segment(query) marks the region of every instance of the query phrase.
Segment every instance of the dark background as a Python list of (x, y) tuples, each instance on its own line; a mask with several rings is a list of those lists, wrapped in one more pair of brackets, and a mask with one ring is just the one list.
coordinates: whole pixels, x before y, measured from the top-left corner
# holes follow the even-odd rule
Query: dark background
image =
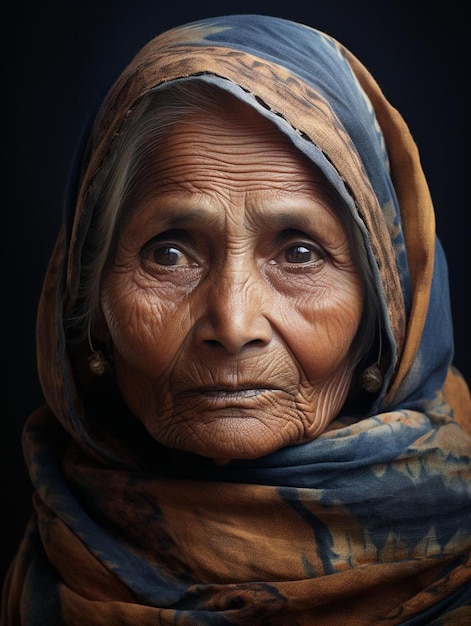
[(456, 344), (455, 363), (470, 382), (471, 376), (469, 321), (469, 295), (471, 282), (469, 206), (465, 174), (469, 166), (466, 142), (468, 127), (464, 114), (465, 91), (469, 78), (466, 23), (463, 4), (455, 0), (437, 4), (416, 0), (344, 0), (264, 1), (190, 2), (190, 8), (178, 0), (168, 3), (144, 0), (103, 0), (72, 2), (58, 0), (47, 2), (19, 2), (4, 26), (5, 54), (3, 99), (7, 108), (2, 127), (6, 138), (6, 191), (3, 218), (4, 339), (4, 378), (7, 407), (3, 412), (1, 449), (2, 471), (2, 533), (0, 581), (17, 547), (31, 509), (31, 489), (20, 447), (20, 429), (28, 414), (43, 401), (36, 374), (35, 349), (35, 315), (42, 279), (61, 219), (62, 203), (70, 163), (84, 120), (135, 52), (150, 38), (173, 25), (208, 16), (233, 13), (267, 13), (303, 22), (333, 35), (354, 52), (374, 74), (388, 98), (404, 116), (419, 147), (437, 212), (437, 229), (448, 256)]

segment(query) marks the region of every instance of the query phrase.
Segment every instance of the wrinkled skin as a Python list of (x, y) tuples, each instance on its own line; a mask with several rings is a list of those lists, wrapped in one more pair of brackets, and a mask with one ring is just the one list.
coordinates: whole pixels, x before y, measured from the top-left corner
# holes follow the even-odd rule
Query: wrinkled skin
[(235, 458), (256, 458), (280, 448), (309, 440), (321, 434), (343, 406), (352, 377), (351, 344), (360, 323), (363, 298), (360, 276), (351, 259), (346, 232), (335, 214), (334, 201), (321, 177), (281, 132), (242, 102), (224, 103), (224, 115), (201, 113), (171, 129), (144, 170), (132, 213), (121, 234), (116, 257), (103, 277), (101, 302), (103, 318), (97, 325), (100, 337), (111, 344), (117, 378), (125, 402), (156, 440), (173, 449), (196, 453), (223, 463)]

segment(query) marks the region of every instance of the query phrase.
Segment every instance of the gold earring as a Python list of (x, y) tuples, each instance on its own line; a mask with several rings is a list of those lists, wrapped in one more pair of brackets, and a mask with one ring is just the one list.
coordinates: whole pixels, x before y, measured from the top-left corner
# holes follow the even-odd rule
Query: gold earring
[(109, 359), (107, 359), (102, 351), (95, 350), (91, 342), (90, 323), (88, 325), (88, 341), (91, 353), (92, 353), (88, 359), (89, 366), (90, 370), (94, 375), (101, 376), (108, 372), (110, 368), (110, 363)]
[(98, 376), (102, 376), (108, 371), (109, 367), (109, 362), (101, 351), (93, 351), (92, 355), (90, 356), (88, 360), (90, 371), (94, 374)]
[(369, 393), (375, 393), (379, 391), (383, 383), (383, 376), (378, 363), (375, 363), (365, 369), (360, 375), (360, 380), (361, 384), (365, 391)]

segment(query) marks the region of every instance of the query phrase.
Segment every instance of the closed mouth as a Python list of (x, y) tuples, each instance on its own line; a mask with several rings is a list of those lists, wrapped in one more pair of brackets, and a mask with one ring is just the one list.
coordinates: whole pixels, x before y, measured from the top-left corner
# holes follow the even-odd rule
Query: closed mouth
[(222, 400), (232, 400), (253, 398), (264, 393), (276, 391), (272, 386), (268, 386), (255, 383), (247, 383), (249, 384), (237, 385), (214, 385), (206, 387), (200, 387), (195, 390), (200, 395), (207, 398)]
[(266, 387), (215, 387), (199, 389), (198, 392), (202, 395), (217, 398), (235, 399), (238, 398), (250, 398), (271, 390)]

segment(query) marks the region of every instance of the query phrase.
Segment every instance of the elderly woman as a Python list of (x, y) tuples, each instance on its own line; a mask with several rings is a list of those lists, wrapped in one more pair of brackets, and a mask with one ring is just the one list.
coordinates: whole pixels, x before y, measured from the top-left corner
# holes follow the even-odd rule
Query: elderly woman
[(414, 143), (400, 115), (389, 105), (372, 77), (349, 51), (323, 32), (278, 18), (238, 15), (199, 21), (165, 32), (148, 43), (122, 73), (102, 105), (82, 157), (69, 211), (49, 265), (39, 309), (38, 332), (39, 371), (46, 402), (25, 424), (24, 449), (35, 490), (35, 513), (5, 584), (2, 624), (257, 625), (453, 625), (466, 623), (470, 604), (470, 402), (467, 384), (451, 365), (452, 342), (445, 261), (434, 231), (433, 209)]

